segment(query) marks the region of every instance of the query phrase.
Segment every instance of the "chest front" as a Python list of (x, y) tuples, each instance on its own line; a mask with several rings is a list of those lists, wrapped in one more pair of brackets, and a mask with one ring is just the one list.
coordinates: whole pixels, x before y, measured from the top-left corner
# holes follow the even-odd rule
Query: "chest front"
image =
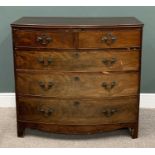
[[(121, 128), (129, 128), (133, 138), (137, 138), (138, 128), (139, 102), (140, 84), (141, 46), (142, 48), (142, 24), (138, 23), (135, 24), (121, 25), (122, 19), (119, 26), (114, 24), (107, 25), (101, 24), (102, 19), (95, 20), (102, 25), (97, 23), (93, 25), (77, 23), (80, 19), (76, 20), (71, 18), (65, 21), (69, 21), (74, 25), (64, 24), (64, 25), (52, 23), (48, 24), (30, 24), (18, 22), (12, 24), (13, 42), (14, 53), (15, 73), (17, 113), (18, 136), (23, 136), (24, 128), (34, 128), (45, 131), (70, 134), (86, 134), (113, 130)], [(42, 20), (40, 18), (35, 21)], [(90, 22), (94, 20), (89, 19)], [(125, 22), (129, 20), (124, 19)], [(46, 19), (52, 21), (52, 19)]]

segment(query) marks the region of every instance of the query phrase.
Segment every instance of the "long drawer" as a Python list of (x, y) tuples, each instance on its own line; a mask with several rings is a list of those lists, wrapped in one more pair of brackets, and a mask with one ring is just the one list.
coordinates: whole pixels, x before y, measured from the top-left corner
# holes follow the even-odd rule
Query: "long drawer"
[(127, 50), (105, 50), (99, 51), (95, 50), (91, 51), (87, 50), (77, 51), (79, 50), (73, 51), (56, 51), (52, 50), (47, 52), (43, 51), (16, 51), (15, 56), (16, 54), (16, 60), (15, 58), (17, 70), (18, 69), (47, 69), (55, 71), (90, 71), (94, 72), (101, 71), (135, 71), (139, 70), (139, 58), (140, 54), (139, 50), (125, 51)]
[(34, 72), (36, 71), (29, 72), (31, 71), (22, 72), (18, 71), (16, 75), (17, 75), (17, 90), (18, 94), (34, 95), (38, 96), (53, 97), (86, 97), (90, 98), (94, 97), (111, 97), (120, 96), (137, 95), (138, 91), (138, 87), (139, 75), (137, 72), (132, 72), (128, 73), (122, 72), (115, 73), (105, 72), (92, 73), (92, 72), (88, 73), (84, 72), (76, 72), (78, 73), (73, 72), (67, 73), (69, 72), (58, 72), (38, 71)]
[(18, 116), (19, 116), (18, 120), (35, 122), (40, 123), (38, 122), (44, 123), (55, 124), (60, 125), (58, 124), (73, 125), (96, 125), (105, 124), (126, 123), (135, 122), (136, 120), (138, 103), (136, 97), (124, 98), (112, 99), (104, 100), (100, 99), (96, 100), (86, 99), (75, 100), (75, 99), (70, 100), (62, 99), (37, 98), (27, 97), (18, 97)]

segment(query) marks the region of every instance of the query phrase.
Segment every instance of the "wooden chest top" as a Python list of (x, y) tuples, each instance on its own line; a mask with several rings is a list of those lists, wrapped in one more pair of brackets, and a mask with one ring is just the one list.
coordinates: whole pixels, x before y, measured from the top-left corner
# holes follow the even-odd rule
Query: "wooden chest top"
[(92, 28), (111, 27), (140, 27), (144, 24), (134, 17), (97, 17), (99, 18), (93, 17), (23, 17), (11, 24), (13, 26), (18, 26), (35, 27), (37, 26), (42, 27), (46, 27), (67, 28), (78, 28), (87, 27)]

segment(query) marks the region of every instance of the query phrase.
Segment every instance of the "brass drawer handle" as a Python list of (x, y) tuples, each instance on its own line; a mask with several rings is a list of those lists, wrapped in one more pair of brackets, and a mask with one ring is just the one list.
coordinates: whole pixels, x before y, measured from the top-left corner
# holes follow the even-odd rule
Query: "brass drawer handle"
[(102, 115), (103, 113), (106, 117), (110, 117), (115, 113), (119, 111), (116, 109), (106, 109), (102, 111)]
[(41, 35), (43, 36), (38, 36), (36, 40), (37, 42), (43, 45), (45, 45), (49, 44), (52, 40), (52, 38), (45, 35)]
[(107, 33), (106, 35), (101, 38), (101, 41), (107, 45), (109, 46), (114, 43), (117, 39), (117, 38), (110, 33)]
[(42, 89), (46, 91), (52, 88), (54, 84), (53, 82), (49, 82), (39, 81), (39, 85)]
[(115, 58), (107, 59), (109, 58), (106, 59), (105, 57), (102, 61), (102, 63), (108, 67), (109, 67), (116, 63), (117, 59)]
[(102, 87), (104, 88), (108, 91), (109, 91), (115, 87), (116, 86), (116, 82), (114, 81), (110, 83), (109, 84), (105, 82), (102, 83)]
[(45, 66), (47, 66), (51, 64), (52, 62), (52, 58), (51, 57), (47, 58), (39, 57), (37, 60), (39, 63)]
[(48, 117), (52, 115), (54, 111), (54, 109), (50, 108), (43, 108), (43, 106), (38, 106), (37, 109), (37, 111), (43, 115), (43, 116)]

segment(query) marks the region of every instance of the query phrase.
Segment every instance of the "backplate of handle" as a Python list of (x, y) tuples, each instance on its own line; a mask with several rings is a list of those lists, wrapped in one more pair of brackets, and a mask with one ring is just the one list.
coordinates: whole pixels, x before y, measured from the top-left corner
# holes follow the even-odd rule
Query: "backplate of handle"
[(116, 63), (117, 59), (115, 58), (104, 58), (102, 61), (102, 63), (108, 67), (109, 67)]
[(39, 85), (42, 89), (46, 91), (52, 88), (54, 84), (54, 83), (50, 81), (50, 82), (39, 81)]
[(110, 117), (117, 112), (118, 112), (118, 110), (114, 108), (110, 108), (102, 110), (102, 114), (104, 114), (104, 116), (109, 117)]
[(52, 62), (52, 58), (50, 57), (46, 58), (42, 57), (38, 57), (40, 58), (37, 58), (37, 61), (44, 66), (47, 66), (51, 64)]
[(106, 35), (101, 38), (102, 43), (104, 43), (109, 46), (114, 43), (117, 39), (116, 37), (111, 34), (113, 33), (107, 33)]
[(44, 107), (43, 105), (39, 105), (37, 108), (37, 111), (43, 115), (43, 116), (48, 117), (52, 115), (54, 111), (54, 109), (50, 107)]
[(42, 45), (46, 45), (50, 43), (52, 40), (52, 38), (48, 36), (44, 35), (40, 35), (42, 36), (38, 36), (36, 40), (36, 41)]
[(112, 83), (103, 82), (101, 86), (107, 90), (108, 91), (112, 90), (116, 85), (116, 82), (114, 81), (110, 82)]

